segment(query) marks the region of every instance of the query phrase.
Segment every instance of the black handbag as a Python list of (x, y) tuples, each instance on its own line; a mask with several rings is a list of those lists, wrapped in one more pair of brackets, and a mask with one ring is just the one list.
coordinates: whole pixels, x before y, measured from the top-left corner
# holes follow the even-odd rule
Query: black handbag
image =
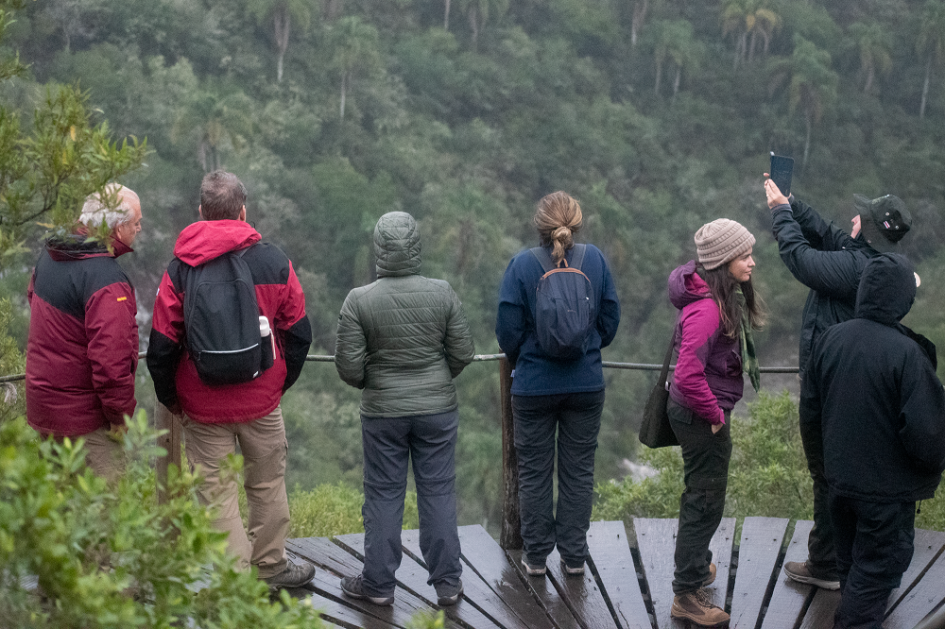
[(667, 412), (667, 404), (669, 396), (667, 378), (675, 342), (675, 330), (674, 332), (657, 383), (649, 395), (643, 415), (638, 439), (645, 445), (651, 448), (657, 448), (680, 445), (671, 426)]

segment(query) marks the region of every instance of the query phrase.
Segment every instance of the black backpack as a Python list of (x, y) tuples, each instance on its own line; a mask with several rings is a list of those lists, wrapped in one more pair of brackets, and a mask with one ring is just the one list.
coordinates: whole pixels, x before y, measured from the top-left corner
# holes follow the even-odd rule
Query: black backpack
[(251, 270), (242, 257), (251, 247), (242, 250), (225, 254), (197, 267), (184, 266), (184, 321), (187, 346), (200, 378), (206, 385), (223, 385), (244, 383), (253, 380), (263, 372), (259, 312)]
[(560, 261), (563, 266), (556, 267), (547, 249), (539, 247), (531, 249), (545, 271), (538, 283), (535, 319), (538, 345), (546, 355), (563, 360), (572, 360), (580, 358), (586, 353), (589, 335), (596, 322), (596, 303), (591, 282), (581, 269), (587, 245), (574, 245), (571, 266), (564, 260)]

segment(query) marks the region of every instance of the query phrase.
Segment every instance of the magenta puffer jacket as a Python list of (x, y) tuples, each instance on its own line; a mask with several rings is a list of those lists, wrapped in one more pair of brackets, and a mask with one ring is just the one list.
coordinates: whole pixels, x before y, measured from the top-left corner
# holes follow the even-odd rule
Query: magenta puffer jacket
[(738, 336), (728, 337), (723, 333), (719, 306), (711, 296), (708, 285), (696, 272), (696, 263), (691, 261), (674, 270), (668, 279), (669, 300), (679, 311), (675, 331), (675, 345), (678, 356), (670, 388), (670, 398), (712, 424), (724, 423), (724, 411), (731, 410), (743, 394), (743, 379), (740, 340)]

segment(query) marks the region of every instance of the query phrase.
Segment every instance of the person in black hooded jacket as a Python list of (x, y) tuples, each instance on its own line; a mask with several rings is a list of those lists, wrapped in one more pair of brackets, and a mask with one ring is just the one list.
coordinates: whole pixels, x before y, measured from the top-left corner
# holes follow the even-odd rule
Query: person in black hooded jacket
[(835, 628), (880, 628), (890, 592), (900, 585), (901, 577), (912, 559), (916, 501), (932, 498), (945, 468), (945, 390), (936, 375), (935, 345), (898, 322), (910, 311), (917, 290), (913, 267), (903, 255), (886, 253), (874, 256), (866, 266), (859, 285), (853, 319), (829, 328), (814, 346), (808, 366), (807, 385), (801, 395), (802, 421), (822, 429), (829, 507), (835, 535), (842, 598), (835, 617)]

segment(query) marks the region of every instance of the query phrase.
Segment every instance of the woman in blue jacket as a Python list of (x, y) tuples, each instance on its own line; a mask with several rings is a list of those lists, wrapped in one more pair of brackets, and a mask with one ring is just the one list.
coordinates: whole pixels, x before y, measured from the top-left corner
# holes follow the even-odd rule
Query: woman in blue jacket
[[(574, 359), (558, 359), (541, 350), (536, 333), (536, 290), (544, 271), (540, 258), (549, 256), (556, 268), (564, 261), (569, 267), (576, 257), (573, 236), (582, 226), (582, 211), (577, 201), (564, 192), (555, 192), (541, 199), (534, 217), (541, 244), (537, 251), (523, 250), (510, 261), (501, 285), (496, 328), (497, 338), (513, 369), (512, 408), (518, 465), (521, 532), (524, 543), (523, 563), (529, 576), (543, 576), (547, 557), (557, 545), (565, 575), (583, 575), (587, 551), (586, 536), (591, 514), (595, 455), (604, 395), (601, 349), (611, 343), (617, 330), (621, 310), (605, 256), (594, 245), (584, 245), (580, 269), (590, 281), (595, 321), (587, 336), (584, 354)], [(557, 431), (558, 499), (556, 511), (553, 502), (553, 476)]]

